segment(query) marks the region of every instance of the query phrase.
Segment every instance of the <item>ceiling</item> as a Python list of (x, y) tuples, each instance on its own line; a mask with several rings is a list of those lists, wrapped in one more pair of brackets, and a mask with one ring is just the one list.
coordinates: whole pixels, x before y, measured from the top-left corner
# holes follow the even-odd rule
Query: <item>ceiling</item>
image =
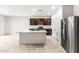
[(56, 12), (61, 6), (55, 5), (54, 6), (50, 5), (0, 5), (0, 15), (13, 16), (50, 16)]

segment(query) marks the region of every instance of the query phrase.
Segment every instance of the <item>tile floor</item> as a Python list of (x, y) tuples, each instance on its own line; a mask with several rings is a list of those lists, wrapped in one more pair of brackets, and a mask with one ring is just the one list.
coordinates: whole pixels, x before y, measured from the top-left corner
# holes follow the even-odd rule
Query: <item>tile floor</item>
[(46, 39), (47, 37), (47, 41), (45, 45), (40, 45), (42, 44), (38, 45), (20, 45), (19, 42), (18, 35), (7, 35), (3, 36), (0, 36), (0, 53), (66, 53), (66, 51), (62, 48), (60, 43), (53, 37), (51, 36), (47, 36)]

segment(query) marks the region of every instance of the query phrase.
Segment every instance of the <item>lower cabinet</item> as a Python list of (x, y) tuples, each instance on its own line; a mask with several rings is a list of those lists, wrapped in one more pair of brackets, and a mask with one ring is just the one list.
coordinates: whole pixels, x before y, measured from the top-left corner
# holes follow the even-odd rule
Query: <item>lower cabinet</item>
[(46, 35), (52, 35), (52, 29), (43, 29), (47, 31)]

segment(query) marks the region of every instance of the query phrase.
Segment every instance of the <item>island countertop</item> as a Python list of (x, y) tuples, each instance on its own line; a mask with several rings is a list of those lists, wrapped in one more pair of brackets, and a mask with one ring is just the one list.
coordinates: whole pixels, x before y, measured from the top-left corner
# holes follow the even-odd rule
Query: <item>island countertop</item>
[(47, 31), (43, 30), (28, 30), (28, 31), (16, 32), (19, 33), (39, 33), (37, 32), (42, 33), (47, 33)]

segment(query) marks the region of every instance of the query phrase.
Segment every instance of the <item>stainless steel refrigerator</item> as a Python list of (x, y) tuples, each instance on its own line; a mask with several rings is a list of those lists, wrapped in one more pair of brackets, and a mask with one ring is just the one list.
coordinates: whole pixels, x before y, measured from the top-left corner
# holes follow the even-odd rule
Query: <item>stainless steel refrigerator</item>
[(79, 53), (79, 16), (71, 16), (67, 18), (61, 20), (61, 44), (64, 49), (68, 52), (73, 53)]

